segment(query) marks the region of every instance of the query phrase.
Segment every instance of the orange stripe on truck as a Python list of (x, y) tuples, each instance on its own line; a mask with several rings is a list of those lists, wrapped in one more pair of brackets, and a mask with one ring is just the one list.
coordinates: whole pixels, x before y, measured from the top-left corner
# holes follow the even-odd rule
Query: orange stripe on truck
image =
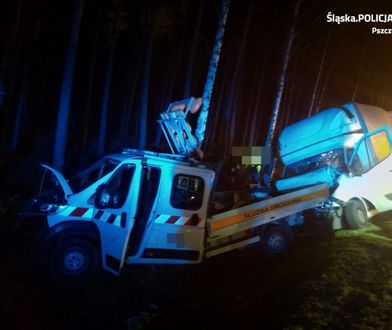
[(211, 230), (216, 230), (236, 224), (245, 221), (249, 219), (266, 213), (275, 210), (287, 207), (299, 203), (304, 202), (320, 197), (328, 195), (329, 191), (328, 189), (324, 189), (319, 191), (313, 192), (309, 194), (282, 201), (274, 204), (263, 207), (258, 209), (254, 209), (249, 211), (210, 223)]

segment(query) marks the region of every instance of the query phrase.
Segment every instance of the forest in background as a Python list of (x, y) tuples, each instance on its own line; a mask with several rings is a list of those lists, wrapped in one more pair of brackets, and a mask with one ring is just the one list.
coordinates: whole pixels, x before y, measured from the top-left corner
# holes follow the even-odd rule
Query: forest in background
[[(121, 151), (123, 147), (144, 148), (167, 151), (157, 124), (159, 113), (165, 110), (170, 102), (192, 96), (198, 97), (202, 95), (218, 23), (221, 0), (175, 0), (169, 1), (83, 0), (63, 1), (54, 3), (47, 0), (16, 0), (6, 4), (0, 12), (0, 143), (2, 155), (19, 154), (52, 164), (59, 109), (62, 105), (61, 94), (66, 73), (65, 69), (71, 33), (77, 31), (77, 42), (74, 52), (74, 61), (68, 123), (65, 127), (64, 171), (69, 172), (85, 166), (104, 154)], [(338, 15), (351, 14), (388, 13), (388, 1), (318, 1), (302, 0), (295, 19), (296, 1), (281, 1), (231, 0), (229, 6), (226, 28), (212, 95), (204, 148), (208, 159), (228, 159), (231, 146), (264, 146), (273, 109), (276, 102), (288, 41), (292, 30), (292, 47), (288, 58), (277, 123), (277, 131), (288, 124), (329, 107), (355, 101), (392, 109), (390, 94), (392, 65), (390, 61), (392, 50), (391, 35), (372, 35), (371, 26), (388, 27), (388, 23), (327, 23), (328, 12)], [(103, 124), (105, 132), (103, 143), (99, 140)], [(144, 129), (139, 123), (146, 116)]]

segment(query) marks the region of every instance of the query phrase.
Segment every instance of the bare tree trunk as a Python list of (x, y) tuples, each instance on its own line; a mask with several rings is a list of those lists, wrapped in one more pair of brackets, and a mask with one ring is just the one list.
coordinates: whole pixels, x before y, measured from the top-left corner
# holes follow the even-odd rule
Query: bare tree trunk
[(359, 65), (356, 79), (355, 84), (353, 90), (353, 95), (352, 93), (351, 101), (354, 102), (356, 98), (358, 92), (359, 82), (361, 77), (362, 71), (366, 58), (367, 52), (367, 48), (368, 38), (366, 38), (363, 44), (363, 48), (361, 58)]
[(329, 40), (331, 35), (331, 31), (330, 29), (326, 38), (325, 44), (321, 60), (317, 76), (312, 95), (311, 103), (308, 112), (308, 118), (313, 112), (314, 105), (315, 103), (316, 97), (319, 91), (319, 85), (322, 72), (324, 68), (325, 61), (326, 55), (328, 48)]
[(220, 117), (216, 117), (216, 121), (220, 121), (219, 144), (219, 159), (224, 160), (227, 156), (227, 149), (229, 145), (229, 141), (230, 131), (233, 119), (232, 116), (232, 110), (233, 108), (231, 103), (229, 103), (233, 101), (226, 96), (229, 95), (232, 88), (232, 79), (226, 77), (230, 77), (231, 69), (235, 66), (236, 60), (236, 56), (229, 56), (227, 60), (227, 68), (225, 72), (226, 79), (225, 80), (226, 85), (225, 92), (222, 96), (223, 96), (222, 105), (222, 114)]
[(294, 111), (292, 112), (294, 115), (298, 114), (298, 108), (300, 108), (301, 110), (302, 105), (300, 101), (301, 101), (301, 99), (300, 97), (302, 88), (301, 83), (296, 87), (298, 88), (297, 91), (294, 104)]
[[(17, 76), (14, 72), (17, 72), (21, 54), (21, 47), (22, 49), (20, 34), (20, 28), (22, 8), (22, 0), (17, 0), (15, 23), (12, 29), (12, 33), (9, 40), (8, 50), (4, 50), (4, 54), (2, 62), (3, 69), (1, 73), (1, 83), (5, 84), (6, 66), (11, 68), (6, 72), (11, 72), (10, 77), (8, 81), (7, 86), (3, 86), (0, 90), (0, 100), (1, 98), (0, 109), (5, 99), (6, 94), (7, 95), (8, 105), (5, 109), (4, 113), (0, 113), (3, 117), (0, 117), (1, 128), (0, 135), (0, 148), (6, 146), (9, 142), (7, 138), (7, 128), (12, 120), (12, 112), (14, 108), (13, 100), (16, 92)], [(16, 49), (13, 53), (12, 49)]]
[(296, 84), (294, 83), (293, 79), (291, 79), (288, 84), (287, 95), (285, 107), (284, 106), (285, 110), (283, 126), (284, 127), (288, 126), (293, 110), (292, 111), (293, 108), (294, 92)]
[(222, 141), (222, 119), (221, 119), (224, 106), (225, 92), (227, 88), (227, 84), (229, 80), (228, 78), (229, 76), (230, 70), (224, 70), (224, 75), (222, 80), (222, 84), (219, 89), (218, 101), (217, 102), (216, 111), (212, 117), (212, 128), (207, 131), (205, 140), (207, 148), (213, 149), (214, 145), (214, 141)]
[(205, 0), (201, 0), (197, 18), (195, 26), (193, 33), (191, 46), (190, 47), (188, 60), (186, 68), (185, 80), (184, 89), (184, 99), (188, 98), (191, 96), (191, 92), (192, 76), (194, 59), (196, 50), (197, 42), (198, 41), (200, 28), (205, 4)]
[(98, 155), (102, 157), (105, 154), (106, 138), (107, 121), (109, 109), (110, 93), (111, 87), (114, 56), (118, 37), (119, 23), (121, 9), (120, 2), (118, 2), (116, 10), (116, 15), (113, 27), (113, 32), (112, 36), (110, 52), (106, 70), (106, 74), (103, 93), (103, 99), (101, 108), (100, 127), (98, 141)]
[(1, 52), (3, 53), (1, 59), (2, 57), (0, 68), (0, 111), (4, 103), (5, 95), (6, 95), (4, 82), (5, 78), (5, 71), (7, 60), (7, 52), (5, 49)]
[(145, 55), (142, 81), (140, 102), (139, 113), (140, 113), (139, 124), (139, 141), (138, 145), (139, 149), (144, 149), (146, 145), (147, 137), (147, 118), (148, 106), (149, 88), (149, 84), (151, 64), (152, 55), (153, 37), (151, 30), (148, 37)]
[(219, 89), (218, 90), (218, 98), (217, 102), (216, 109), (211, 115), (211, 129), (206, 130), (205, 146), (209, 153), (213, 155), (214, 158), (223, 159), (224, 157), (224, 153), (221, 146), (225, 143), (226, 133), (228, 128), (226, 124), (228, 115), (226, 114), (228, 109), (227, 110), (226, 103), (227, 99), (226, 97), (231, 75), (232, 61), (229, 61), (234, 58), (229, 56), (228, 60), (225, 64), (225, 68), (222, 70), (223, 74), (222, 81)]
[(130, 137), (129, 133), (130, 133), (131, 129), (130, 124), (133, 111), (134, 103), (137, 87), (137, 82), (139, 78), (142, 64), (141, 63), (141, 56), (138, 56), (135, 62), (136, 62), (135, 67), (132, 74), (130, 75), (130, 79), (128, 87), (127, 98), (125, 105), (124, 104), (123, 119), (120, 134), (120, 140), (124, 141), (128, 141)]
[(273, 108), (272, 113), (270, 124), (265, 145), (267, 146), (271, 146), (271, 142), (274, 140), (275, 134), (275, 129), (277, 124), (280, 107), (281, 102), (286, 80), (286, 75), (288, 64), (290, 59), (291, 51), (295, 34), (295, 28), (300, 6), (301, 0), (297, 0), (296, 7), (295, 5), (294, 13), (293, 22), (291, 26), (287, 43), (284, 57), (279, 79), (278, 87)]
[[(271, 18), (267, 36), (265, 42), (265, 50), (263, 54), (262, 61), (260, 61), (261, 72), (258, 78), (252, 102), (252, 107), (253, 109), (252, 114), (257, 118), (261, 118), (263, 109), (262, 108), (263, 102), (265, 99), (264, 95), (266, 91), (262, 89), (265, 77), (267, 71), (269, 55), (271, 50), (270, 42), (271, 42), (276, 20), (277, 6), (275, 6)], [(249, 134), (248, 145), (254, 145), (258, 139), (258, 135), (256, 129), (257, 125), (261, 123), (257, 120), (250, 120), (251, 126), (249, 130)], [(260, 126), (258, 131), (261, 131)]]
[(132, 115), (135, 96), (136, 95), (137, 83), (140, 74), (141, 68), (141, 55), (137, 54), (139, 55), (134, 56), (132, 72), (130, 73), (126, 95), (126, 99), (123, 106), (122, 114), (121, 118), (122, 118), (120, 125), (120, 129), (118, 133), (118, 140), (126, 144), (129, 138), (129, 134), (131, 130), (130, 125)]
[(245, 145), (248, 143), (248, 145), (252, 145), (254, 143), (250, 142), (252, 141), (251, 134), (253, 121), (255, 121), (255, 113), (251, 113), (251, 111), (248, 111), (246, 116), (245, 127), (243, 131), (244, 133), (241, 140), (242, 140), (241, 144), (244, 146)]
[[(160, 107), (161, 111), (172, 101), (173, 96), (176, 84), (177, 78), (182, 56), (183, 58), (183, 53), (186, 34), (184, 29), (181, 39), (179, 43), (177, 43), (177, 47), (173, 47), (172, 61), (167, 77)], [(153, 123), (157, 126), (156, 133), (154, 139), (154, 146), (159, 146), (162, 136), (162, 130), (157, 123)]]
[(231, 108), (231, 117), (229, 135), (228, 140), (230, 149), (233, 145), (238, 115), (237, 106), (240, 88), (239, 89), (240, 75), (241, 70), (242, 72), (243, 64), (244, 52), (249, 30), (251, 20), (253, 11), (253, 2), (248, 10), (248, 14), (246, 20), (245, 25), (242, 36), (239, 50), (236, 63), (234, 67), (233, 77), (232, 75), (231, 82), (229, 92), (229, 100), (228, 104)]
[(321, 105), (323, 101), (324, 97), (327, 87), (328, 83), (332, 73), (337, 61), (337, 52), (336, 55), (332, 64), (330, 67), (328, 72), (324, 81), (323, 87), (320, 93), (318, 104), (314, 113), (318, 113), (320, 110)]
[(102, 7), (98, 4), (99, 8), (98, 9), (95, 26), (96, 28), (93, 41), (93, 46), (90, 60), (88, 77), (87, 88), (86, 104), (83, 123), (84, 123), (83, 131), (82, 144), (82, 150), (86, 150), (88, 141), (90, 124), (90, 118), (93, 96), (94, 77), (97, 54), (97, 47), (99, 36), (100, 27), (102, 12)]
[(226, 22), (228, 13), (229, 5), (230, 0), (222, 0), (221, 10), (220, 10), (218, 27), (215, 39), (214, 46), (211, 57), (208, 71), (207, 78), (204, 88), (203, 95), (202, 99), (203, 99), (202, 107), (199, 114), (196, 131), (196, 137), (200, 147), (204, 140), (205, 133), (209, 109), (213, 86), (216, 74), (216, 72), (223, 40)]
[(67, 54), (65, 64), (63, 80), (60, 96), (59, 109), (57, 119), (54, 147), (53, 162), (54, 167), (61, 170), (64, 164), (64, 160), (65, 148), (67, 140), (68, 121), (72, 90), (75, 58), (78, 40), (81, 19), (84, 0), (77, 0), (75, 3), (75, 10), (72, 19), (72, 26), (69, 37)]
[(28, 78), (29, 64), (28, 62), (29, 60), (26, 55), (26, 57), (25, 62), (23, 70), (21, 86), (18, 99), (18, 105), (16, 110), (15, 123), (12, 138), (11, 145), (11, 149), (14, 150), (16, 149), (19, 140), (22, 124), (22, 120), (23, 114), (25, 110), (25, 102), (27, 86)]

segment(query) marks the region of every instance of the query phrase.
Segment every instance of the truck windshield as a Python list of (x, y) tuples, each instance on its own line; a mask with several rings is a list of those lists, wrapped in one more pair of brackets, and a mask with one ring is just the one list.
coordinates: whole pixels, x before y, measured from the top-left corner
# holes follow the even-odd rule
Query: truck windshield
[(310, 157), (286, 166), (284, 174), (284, 178), (288, 178), (311, 172), (321, 168), (324, 168), (329, 166), (338, 172), (342, 172), (348, 170), (344, 161), (344, 154), (342, 149), (336, 149), (327, 152)]
[(73, 192), (77, 193), (85, 189), (92, 184), (110, 172), (114, 170), (119, 163), (119, 161), (114, 159), (108, 158), (103, 158), (77, 174), (71, 179), (68, 182)]

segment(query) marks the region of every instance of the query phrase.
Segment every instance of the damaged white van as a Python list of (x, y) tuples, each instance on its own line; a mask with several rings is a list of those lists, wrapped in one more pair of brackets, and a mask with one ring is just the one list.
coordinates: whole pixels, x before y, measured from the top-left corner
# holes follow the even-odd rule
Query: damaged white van
[(345, 226), (352, 228), (357, 228), (365, 226), (370, 218), (377, 213), (392, 210), (392, 181), (391, 132), (392, 126), (391, 113), (378, 107), (356, 103), (348, 103), (341, 107), (331, 108), (286, 127), (279, 136), (278, 149), (278, 159), (283, 165), (283, 169), (274, 183), (276, 190), (283, 191), (293, 189), (321, 182), (327, 182), (332, 189), (333, 193), (334, 229), (339, 229)]

